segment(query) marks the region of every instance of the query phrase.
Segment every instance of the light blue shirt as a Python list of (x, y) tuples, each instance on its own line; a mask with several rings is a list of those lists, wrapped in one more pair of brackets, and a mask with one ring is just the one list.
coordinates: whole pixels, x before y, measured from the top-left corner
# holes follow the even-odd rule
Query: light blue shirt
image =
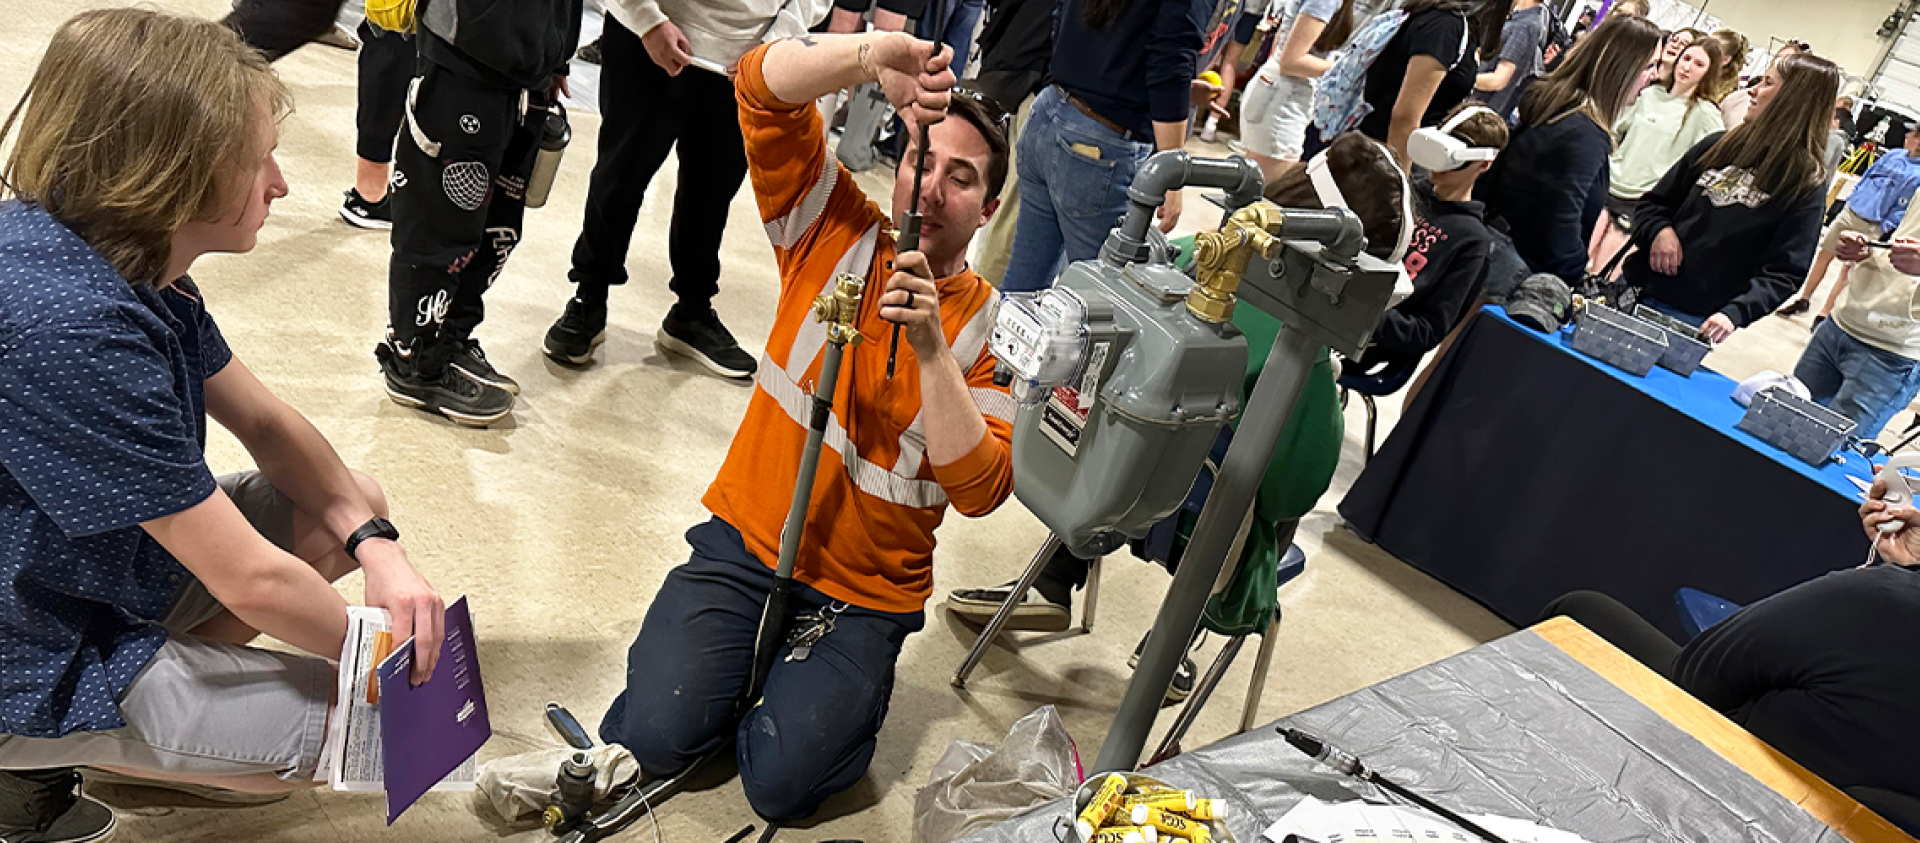
[(1848, 199), (1847, 207), (1862, 218), (1879, 223), (1882, 237), (1899, 226), (1916, 190), (1920, 190), (1920, 160), (1907, 155), (1903, 148), (1885, 152), (1863, 176)]

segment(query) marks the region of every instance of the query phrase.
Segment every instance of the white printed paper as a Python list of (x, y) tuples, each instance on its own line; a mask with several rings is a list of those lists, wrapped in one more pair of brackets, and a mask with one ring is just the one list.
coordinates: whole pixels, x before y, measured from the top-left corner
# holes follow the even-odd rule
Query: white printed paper
[[(392, 651), (390, 615), (383, 609), (349, 605), (347, 635), (339, 663), (336, 701), (331, 715), (321, 763), (314, 780), (329, 782), (335, 791), (384, 792), (384, 784), (376, 667)], [(477, 759), (470, 758), (434, 787), (433, 791), (472, 791), (477, 785)], [(398, 646), (412, 646), (411, 638)]]
[[(1434, 841), (1438, 843), (1481, 843), (1478, 837), (1436, 816), (1415, 807), (1376, 804), (1359, 801), (1325, 803), (1309, 795), (1263, 833), (1263, 839), (1272, 843), (1287, 843), (1290, 838), (1301, 843), (1347, 843), (1379, 841)], [(1585, 843), (1578, 835), (1545, 827), (1528, 821), (1484, 815), (1466, 815), (1469, 820), (1513, 843)]]

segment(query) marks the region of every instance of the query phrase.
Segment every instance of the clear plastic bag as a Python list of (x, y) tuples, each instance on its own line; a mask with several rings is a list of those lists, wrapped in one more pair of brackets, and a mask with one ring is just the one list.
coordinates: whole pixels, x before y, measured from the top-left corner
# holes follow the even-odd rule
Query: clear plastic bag
[(1070, 796), (1080, 781), (1074, 745), (1054, 707), (1045, 705), (1016, 722), (999, 748), (955, 740), (933, 769), (928, 785), (916, 794), (913, 843), (948, 843), (1044, 804)]

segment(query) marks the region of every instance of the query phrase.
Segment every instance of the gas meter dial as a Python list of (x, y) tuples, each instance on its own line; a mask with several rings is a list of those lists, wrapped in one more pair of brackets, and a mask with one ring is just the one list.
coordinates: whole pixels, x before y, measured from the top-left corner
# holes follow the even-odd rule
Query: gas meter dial
[(1011, 394), (1023, 404), (1039, 404), (1055, 387), (1067, 384), (1080, 375), (1086, 360), (1089, 334), (1086, 305), (1079, 295), (1069, 289), (1053, 288), (1034, 294), (1014, 294), (1005, 296), (989, 340), (989, 350), (1012, 373)]

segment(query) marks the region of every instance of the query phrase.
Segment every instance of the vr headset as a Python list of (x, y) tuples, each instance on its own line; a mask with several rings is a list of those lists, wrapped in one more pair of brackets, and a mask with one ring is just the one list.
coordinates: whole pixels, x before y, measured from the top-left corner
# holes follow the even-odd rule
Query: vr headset
[(1463, 110), (1438, 128), (1427, 127), (1415, 130), (1409, 138), (1408, 152), (1413, 162), (1431, 172), (1447, 172), (1478, 162), (1495, 160), (1499, 153), (1499, 149), (1471, 146), (1453, 133), (1466, 119), (1478, 113), (1484, 113), (1498, 117), (1497, 113), (1484, 106), (1473, 106)]

